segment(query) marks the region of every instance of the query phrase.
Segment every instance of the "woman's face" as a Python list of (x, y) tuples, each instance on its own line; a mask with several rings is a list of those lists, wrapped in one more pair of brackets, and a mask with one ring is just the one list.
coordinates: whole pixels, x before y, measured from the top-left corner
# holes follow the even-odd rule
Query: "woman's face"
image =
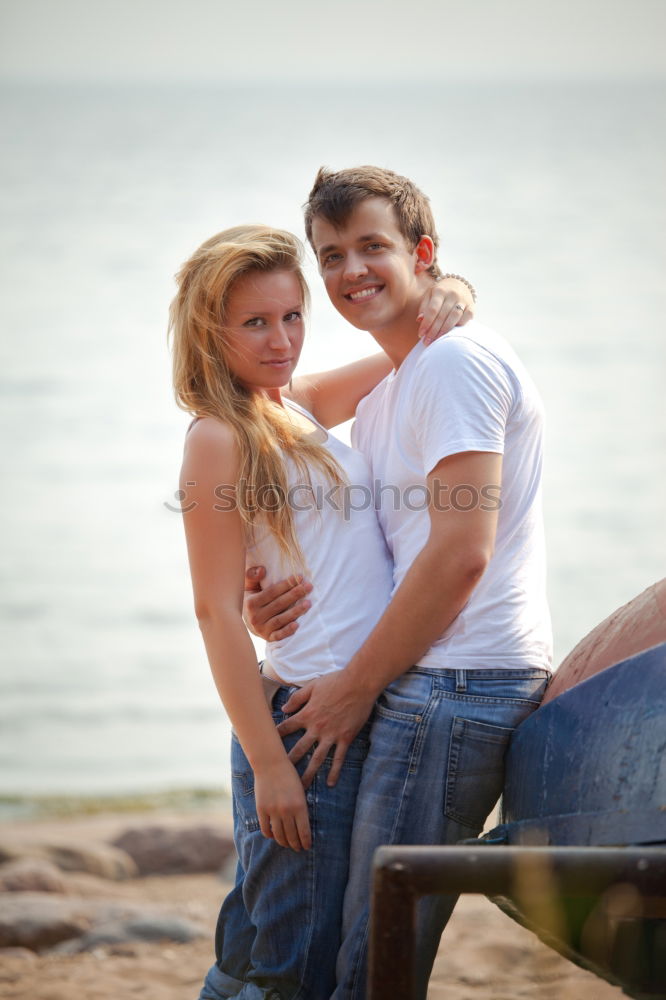
[(225, 359), (236, 378), (249, 388), (275, 389), (288, 384), (299, 358), (304, 337), (303, 296), (298, 278), (293, 272), (282, 270), (269, 272), (252, 272), (238, 279), (228, 297), (225, 319)]

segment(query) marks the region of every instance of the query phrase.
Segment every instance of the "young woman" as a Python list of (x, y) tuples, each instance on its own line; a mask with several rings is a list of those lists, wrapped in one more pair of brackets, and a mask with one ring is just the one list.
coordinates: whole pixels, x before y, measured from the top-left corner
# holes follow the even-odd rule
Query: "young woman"
[[(195, 416), (186, 437), (181, 479), (186, 533), (196, 612), (215, 682), (233, 727), (232, 770), (235, 835), (239, 858), (237, 884), (221, 908), (216, 937), (216, 959), (201, 993), (202, 1000), (227, 997), (326, 1000), (334, 989), (341, 912), (356, 791), (367, 746), (367, 729), (361, 732), (348, 752), (336, 787), (328, 787), (324, 768), (306, 791), (287, 753), (299, 734), (283, 742), (275, 731), (290, 691), (314, 677), (343, 667), (373, 628), (387, 604), (391, 587), (391, 562), (371, 503), (350, 502), (350, 490), (371, 491), (370, 475), (363, 458), (325, 430), (353, 416), (357, 403), (392, 367), (382, 354), (331, 372), (292, 380), (303, 341), (307, 289), (300, 266), (300, 243), (288, 233), (250, 225), (222, 232), (203, 244), (181, 268), (171, 314), (177, 404)], [(312, 608), (297, 631), (269, 645), (262, 675), (242, 615), (245, 567), (258, 564), (267, 567), (267, 582), (300, 573), (312, 582)], [(445, 279), (424, 307), (425, 322), (448, 329), (472, 304), (467, 288), (453, 279)]]

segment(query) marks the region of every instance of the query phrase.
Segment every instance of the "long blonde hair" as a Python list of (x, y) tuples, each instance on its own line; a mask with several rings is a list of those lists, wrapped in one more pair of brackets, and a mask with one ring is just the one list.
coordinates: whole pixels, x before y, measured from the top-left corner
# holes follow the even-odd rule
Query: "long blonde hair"
[(309, 465), (318, 466), (332, 485), (342, 485), (344, 479), (338, 463), (322, 445), (309, 440), (285, 415), (281, 408), (263, 394), (249, 389), (235, 377), (228, 364), (228, 345), (225, 326), (225, 312), (231, 290), (240, 278), (252, 272), (288, 271), (296, 276), (302, 292), (304, 307), (309, 303), (309, 292), (301, 269), (302, 249), (300, 242), (288, 232), (261, 226), (241, 226), (223, 231), (204, 242), (185, 263), (176, 276), (178, 289), (170, 308), (169, 334), (173, 344), (173, 383), (177, 405), (194, 416), (213, 416), (233, 428), (240, 454), (239, 482), (249, 493), (238, 497), (238, 508), (251, 535), (260, 512), (254, 499), (259, 496), (273, 498), (262, 510), (281, 550), (292, 564), (303, 557), (294, 530), (292, 509), (287, 501), (289, 488), (285, 459), (288, 455), (306, 482), (310, 485)]

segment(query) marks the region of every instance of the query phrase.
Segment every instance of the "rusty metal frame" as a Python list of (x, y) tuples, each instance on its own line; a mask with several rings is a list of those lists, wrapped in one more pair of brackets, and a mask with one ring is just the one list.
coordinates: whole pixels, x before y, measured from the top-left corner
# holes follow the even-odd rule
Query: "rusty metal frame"
[(415, 997), (415, 903), (420, 896), (431, 894), (454, 895), (470, 893), (526, 899), (533, 913), (546, 904), (554, 891), (569, 896), (597, 896), (619, 883), (635, 887), (642, 897), (666, 898), (666, 847), (524, 847), (479, 845), (441, 847), (381, 847), (375, 852), (369, 959), (369, 1000), (385, 1000), (389, 997), (411, 1000)]

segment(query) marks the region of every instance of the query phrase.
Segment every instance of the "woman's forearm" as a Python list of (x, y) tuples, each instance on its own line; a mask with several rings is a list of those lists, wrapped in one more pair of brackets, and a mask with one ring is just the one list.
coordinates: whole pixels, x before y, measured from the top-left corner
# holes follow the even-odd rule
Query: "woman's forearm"
[(263, 836), (274, 839), (281, 847), (290, 847), (295, 850), (308, 849), (312, 841), (305, 794), (298, 773), (288, 757), (274, 724), (264, 693), (251, 641), (240, 616), (232, 610), (227, 614), (222, 613), (199, 619), (214, 679), (226, 710), (254, 773), (254, 798), (258, 821)]
[(282, 742), (276, 731), (264, 693), (253, 645), (240, 615), (233, 611), (200, 618), (199, 622), (215, 684), (226, 711), (250, 764), (255, 772), (275, 765), (276, 761), (286, 757)]

